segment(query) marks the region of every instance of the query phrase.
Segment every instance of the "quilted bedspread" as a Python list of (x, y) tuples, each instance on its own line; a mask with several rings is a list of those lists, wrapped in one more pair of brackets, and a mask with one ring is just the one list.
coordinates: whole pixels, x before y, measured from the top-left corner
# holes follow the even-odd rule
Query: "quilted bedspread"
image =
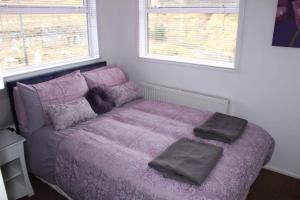
[[(61, 132), (64, 136), (58, 146), (55, 167), (55, 176), (56, 184), (74, 200), (240, 200), (259, 174), (261, 168), (271, 157), (274, 146), (274, 142), (271, 136), (261, 128), (253, 124), (249, 123), (245, 132), (238, 140), (231, 144), (226, 144), (219, 142), (200, 139), (193, 136), (193, 128), (198, 125), (204, 123), (213, 113), (176, 105), (153, 101), (139, 100), (114, 110), (97, 118)], [(158, 172), (148, 167), (148, 162), (165, 150), (171, 144), (183, 137), (189, 138), (216, 145), (224, 148), (223, 156), (209, 176), (201, 186), (197, 186), (165, 178)]]

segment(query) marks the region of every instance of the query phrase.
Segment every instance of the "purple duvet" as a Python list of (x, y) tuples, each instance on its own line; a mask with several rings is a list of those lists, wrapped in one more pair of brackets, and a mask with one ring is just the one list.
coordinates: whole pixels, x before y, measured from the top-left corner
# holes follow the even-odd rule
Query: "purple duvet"
[[(206, 121), (213, 113), (170, 104), (152, 101), (138, 100), (123, 107), (117, 108), (110, 112), (97, 118), (74, 127), (54, 134), (60, 135), (55, 151), (56, 155), (53, 161), (55, 183), (74, 200), (208, 200), (240, 200), (256, 178), (263, 164), (269, 161), (273, 151), (274, 141), (266, 131), (250, 123), (242, 136), (232, 144), (226, 144), (219, 142), (200, 139), (193, 136), (193, 128)], [(202, 185), (197, 186), (165, 178), (158, 172), (148, 167), (148, 162), (161, 153), (170, 145), (182, 137), (190, 138), (219, 146), (224, 148), (223, 155), (217, 165)]]

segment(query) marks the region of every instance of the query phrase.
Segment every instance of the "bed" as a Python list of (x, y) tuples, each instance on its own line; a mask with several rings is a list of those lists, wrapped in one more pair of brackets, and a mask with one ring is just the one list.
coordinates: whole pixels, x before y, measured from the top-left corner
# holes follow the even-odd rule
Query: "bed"
[[(262, 168), (271, 158), (274, 147), (274, 140), (266, 131), (250, 122), (245, 132), (237, 141), (231, 144), (197, 138), (193, 136), (193, 128), (198, 125), (204, 123), (213, 113), (183, 106), (155, 101), (139, 99), (126, 104), (96, 118), (79, 124), (71, 128), (59, 131), (55, 131), (51, 125), (42, 127), (26, 138), (26, 154), (29, 171), (36, 176), (59, 188), (70, 197), (75, 200), (89, 200), (93, 199), (106, 200), (186, 200), (242, 200)], [(183, 137), (208, 143), (219, 146), (224, 149), (222, 158), (201, 186), (197, 186), (162, 177), (160, 173), (148, 167), (148, 162), (158, 155), (171, 144)], [(49, 80), (70, 72), (75, 69), (62, 71), (22, 80), (17, 80), (8, 83), (8, 87), (16, 124), (19, 124), (15, 114), (13, 90), (17, 81), (27, 83), (37, 83)], [(83, 66), (75, 70), (87, 71), (107, 65), (103, 62), (95, 65)]]

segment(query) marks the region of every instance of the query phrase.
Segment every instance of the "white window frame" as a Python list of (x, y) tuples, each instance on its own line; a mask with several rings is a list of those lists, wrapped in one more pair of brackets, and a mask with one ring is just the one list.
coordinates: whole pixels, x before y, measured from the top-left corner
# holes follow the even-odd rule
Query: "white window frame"
[(42, 70), (46, 70), (50, 68), (57, 68), (67, 66), (77, 66), (78, 63), (82, 64), (87, 63), (91, 63), (100, 61), (99, 44), (98, 32), (97, 13), (97, 0), (83, 0), (83, 6), (42, 6), (20, 5), (0, 5), (0, 13), (3, 14), (73, 14), (80, 13), (88, 15), (87, 16), (88, 45), (89, 56), (85, 58), (71, 59), (67, 59), (59, 61), (52, 62), (39, 65), (26, 65), (22, 67), (18, 67), (13, 69), (2, 70), (2, 77), (8, 77)]
[(138, 13), (139, 19), (138, 32), (139, 36), (138, 41), (138, 57), (143, 60), (153, 62), (157, 62), (169, 64), (174, 64), (200, 67), (219, 68), (225, 69), (234, 70), (238, 69), (240, 63), (242, 44), (242, 35), (244, 21), (245, 9), (246, 0), (240, 0), (239, 7), (238, 9), (229, 8), (215, 9), (215, 13), (224, 13), (224, 11), (227, 13), (237, 12), (239, 14), (238, 19), (238, 25), (236, 45), (235, 59), (233, 63), (231, 64), (205, 61), (201, 60), (197, 61), (192, 61), (185, 59), (163, 56), (154, 56), (148, 54), (148, 13), (211, 13), (212, 9), (200, 8), (149, 8), (150, 0), (139, 0)]

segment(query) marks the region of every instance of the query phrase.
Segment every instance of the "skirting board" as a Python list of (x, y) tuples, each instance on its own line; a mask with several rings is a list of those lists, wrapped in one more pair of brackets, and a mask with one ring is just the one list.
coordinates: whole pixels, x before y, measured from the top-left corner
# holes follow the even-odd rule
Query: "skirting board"
[(293, 178), (298, 179), (300, 180), (300, 175), (297, 174), (292, 172), (289, 172), (285, 170), (281, 169), (271, 166), (267, 165), (268, 166), (263, 167), (264, 169), (272, 171), (283, 175), (288, 176)]

